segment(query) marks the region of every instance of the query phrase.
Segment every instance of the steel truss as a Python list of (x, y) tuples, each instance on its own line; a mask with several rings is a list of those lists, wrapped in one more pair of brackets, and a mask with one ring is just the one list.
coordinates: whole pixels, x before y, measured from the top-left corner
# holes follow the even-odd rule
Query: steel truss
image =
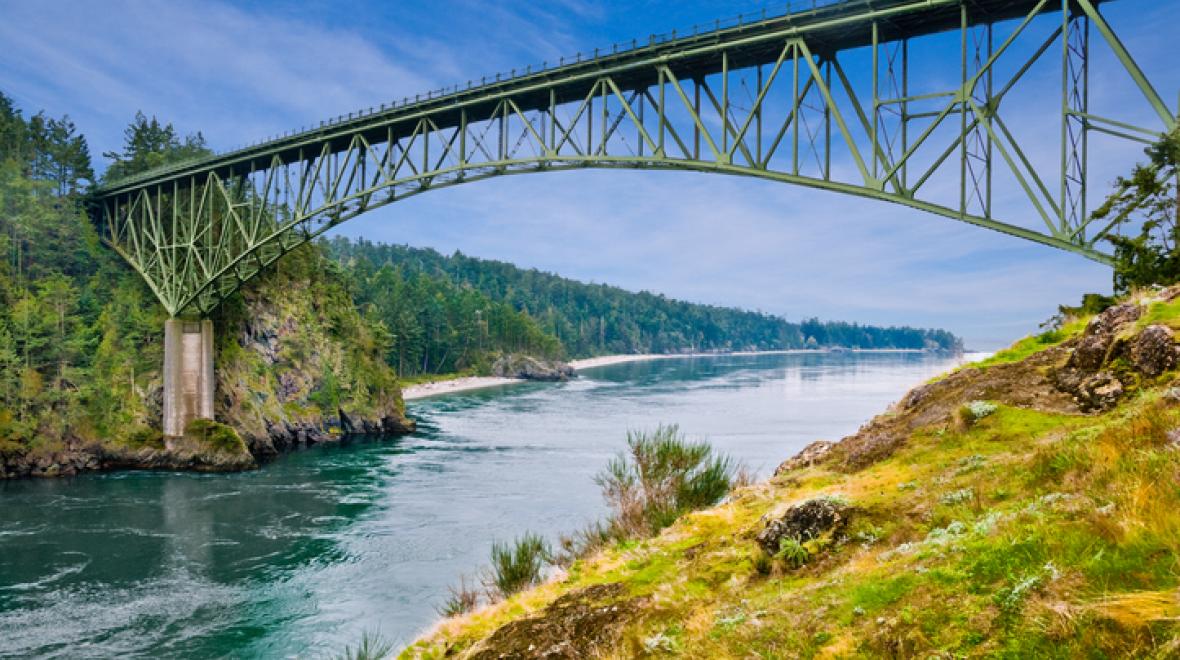
[[(1177, 122), (1091, 0), (859, 0), (651, 45), (365, 115), (236, 152), (160, 170), (106, 186), (99, 192), (103, 236), (145, 279), (171, 315), (207, 313), (240, 286), (295, 247), (357, 215), (425, 191), (506, 174), (576, 169), (585, 167), (684, 170), (745, 175), (892, 202), (1106, 261), (1098, 243), (1118, 226), (1093, 226), (1086, 214), (1087, 134), (1096, 131), (1121, 140), (1149, 143)], [(1004, 101), (1031, 68), (1054, 51), (1061, 53), (1061, 170), (1035, 166), (1000, 114)], [(1093, 27), (1160, 120), (1148, 128), (1089, 112), (1087, 88)], [(958, 78), (921, 91), (910, 53), (916, 41), (958, 30)], [(1001, 170), (1014, 179), (1031, 206), (1032, 227), (993, 215), (993, 181)], [(1038, 16), (1052, 12), (1061, 16), (1050, 30)]]

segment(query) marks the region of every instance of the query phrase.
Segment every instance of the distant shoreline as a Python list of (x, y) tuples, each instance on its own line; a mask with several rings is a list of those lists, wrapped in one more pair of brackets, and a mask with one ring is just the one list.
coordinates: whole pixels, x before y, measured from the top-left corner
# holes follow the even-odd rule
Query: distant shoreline
[[(805, 354), (836, 353), (844, 352), (853, 353), (926, 353), (921, 349), (784, 349), (780, 350), (660, 354), (618, 354), (573, 360), (568, 363), (575, 371), (580, 371), (627, 363), (666, 359), (735, 356)], [(517, 384), (529, 381), (522, 379), (487, 376), (470, 376), (410, 385), (403, 389), (402, 393), (404, 401), (412, 401), (435, 396)]]

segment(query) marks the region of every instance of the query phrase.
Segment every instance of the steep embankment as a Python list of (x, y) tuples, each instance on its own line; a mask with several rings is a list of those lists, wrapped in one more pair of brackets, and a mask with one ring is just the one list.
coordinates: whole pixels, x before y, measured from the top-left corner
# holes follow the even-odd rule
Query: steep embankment
[(462, 618), (447, 620), (405, 652), (408, 657), (631, 657), (662, 654), (695, 657), (936, 657), (995, 655), (1011, 657), (1174, 656), (1180, 649), (1176, 620), (1180, 615), (1180, 389), (1174, 389), (1178, 349), (1171, 330), (1180, 324), (1180, 288), (1127, 303), (1018, 344), (979, 365), (966, 367), (912, 391), (897, 405), (839, 443), (816, 443), (781, 466), (769, 481), (740, 490), (724, 505), (685, 517), (654, 539), (617, 546), (576, 562), (554, 581)]

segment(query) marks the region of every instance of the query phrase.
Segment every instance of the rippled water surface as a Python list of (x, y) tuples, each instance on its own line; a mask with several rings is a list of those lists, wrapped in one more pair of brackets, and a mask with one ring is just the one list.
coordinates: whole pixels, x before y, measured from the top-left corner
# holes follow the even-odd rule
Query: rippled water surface
[(484, 562), (492, 542), (532, 529), (553, 538), (602, 515), (605, 510), (591, 478), (624, 443), (626, 431), (676, 422), (691, 436), (704, 437), (764, 474), (812, 440), (846, 435), (909, 388), (951, 365), (947, 358), (914, 354), (798, 354), (671, 359), (598, 368), (564, 384), (527, 384), (411, 402), (420, 432), (395, 441), (355, 440), (289, 454), (255, 472), (231, 475), (125, 472), (53, 480), (0, 483), (0, 656), (324, 656), (374, 630), (403, 645), (432, 622), (449, 585)]

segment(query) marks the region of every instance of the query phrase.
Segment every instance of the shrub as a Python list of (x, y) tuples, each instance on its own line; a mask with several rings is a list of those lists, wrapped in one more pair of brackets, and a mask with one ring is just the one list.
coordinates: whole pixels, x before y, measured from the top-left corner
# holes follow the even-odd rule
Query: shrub
[(652, 534), (669, 525), (684, 513), (713, 505), (725, 497), (745, 471), (728, 456), (716, 455), (709, 443), (688, 441), (676, 425), (660, 426), (653, 432), (629, 432), (627, 439), (628, 449), (611, 460), (605, 469), (595, 477), (609, 506), (613, 509), (612, 525), (621, 537), (634, 537)]
[(366, 632), (362, 635), (362, 639), (355, 651), (347, 645), (343, 655), (337, 657), (341, 660), (382, 660), (393, 655), (393, 644), (380, 636)]
[(442, 606), (436, 609), (440, 615), (447, 618), (461, 615), (472, 611), (477, 607), (479, 600), (479, 592), (472, 586), (468, 584), (466, 578), (460, 578), (459, 586), (452, 586), (448, 588), (449, 596)]
[(986, 401), (974, 400), (960, 407), (956, 412), (954, 416), (955, 425), (962, 430), (965, 430), (984, 418), (996, 412), (999, 408), (994, 404)]
[(794, 568), (798, 568), (806, 564), (810, 557), (809, 551), (798, 539), (791, 537), (783, 537), (779, 543), (779, 549), (774, 558), (785, 561)]
[(534, 585), (540, 582), (543, 568), (551, 559), (551, 551), (544, 539), (537, 534), (527, 533), (510, 543), (493, 543), (491, 554), (492, 563), (488, 586), (491, 595), (505, 598)]
[(156, 449), (163, 449), (164, 445), (162, 432), (157, 429), (146, 427), (138, 427), (129, 433), (127, 437), (127, 444), (134, 448), (150, 447)]
[(976, 400), (967, 404), (968, 411), (974, 420), (978, 420), (988, 416), (996, 412), (998, 408), (995, 404), (985, 401)]
[(245, 443), (232, 427), (212, 420), (204, 419), (195, 419), (186, 428), (186, 436), (196, 438), (203, 441), (216, 451), (230, 453), (243, 453), (247, 451)]

